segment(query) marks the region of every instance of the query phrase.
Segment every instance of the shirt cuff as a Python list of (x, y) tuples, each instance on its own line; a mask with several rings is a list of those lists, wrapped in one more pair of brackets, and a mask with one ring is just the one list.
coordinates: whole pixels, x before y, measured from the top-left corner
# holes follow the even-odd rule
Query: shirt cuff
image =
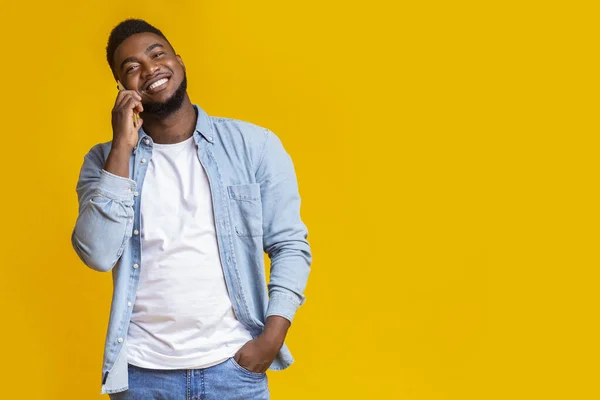
[(99, 182), (96, 191), (100, 194), (105, 196), (110, 199), (117, 201), (124, 201), (128, 200), (133, 201), (133, 196), (137, 189), (137, 185), (135, 181), (128, 178), (121, 177), (113, 174), (103, 169), (102, 168)]
[(291, 295), (286, 294), (279, 292), (275, 292), (270, 295), (267, 311), (265, 319), (273, 315), (277, 315), (285, 318), (292, 322), (296, 312), (300, 305), (300, 301), (296, 298)]

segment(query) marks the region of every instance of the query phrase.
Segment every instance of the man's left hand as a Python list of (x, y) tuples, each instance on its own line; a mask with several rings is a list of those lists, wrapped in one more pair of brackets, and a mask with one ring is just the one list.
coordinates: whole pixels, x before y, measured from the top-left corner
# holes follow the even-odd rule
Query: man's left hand
[(265, 372), (274, 360), (279, 350), (277, 347), (264, 341), (260, 335), (259, 337), (248, 342), (235, 354), (234, 359), (240, 366), (252, 372), (261, 373)]
[(234, 360), (242, 367), (252, 372), (259, 373), (264, 373), (272, 363), (282, 346), (290, 324), (285, 318), (277, 316), (271, 316), (266, 320), (265, 329), (259, 337), (248, 342), (234, 355)]

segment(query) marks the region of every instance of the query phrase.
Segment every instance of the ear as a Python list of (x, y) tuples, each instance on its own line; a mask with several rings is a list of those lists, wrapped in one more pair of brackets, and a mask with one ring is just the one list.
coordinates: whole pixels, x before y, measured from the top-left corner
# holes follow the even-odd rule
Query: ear
[(177, 54), (176, 57), (177, 60), (184, 69), (185, 71), (185, 66), (182, 59), (180, 55)]

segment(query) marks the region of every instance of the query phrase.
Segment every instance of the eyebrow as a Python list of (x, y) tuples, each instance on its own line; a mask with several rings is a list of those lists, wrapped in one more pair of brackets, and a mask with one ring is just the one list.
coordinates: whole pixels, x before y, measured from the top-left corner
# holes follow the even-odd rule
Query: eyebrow
[[(120, 66), (120, 69), (122, 69), (125, 64), (131, 62), (136, 62), (138, 61), (137, 57), (131, 56), (133, 57), (129, 57), (123, 60)], [(158, 47), (164, 48), (162, 47), (165, 47), (161, 44), (159, 43), (155, 43), (147, 47), (144, 53), (147, 54), (154, 49)]]

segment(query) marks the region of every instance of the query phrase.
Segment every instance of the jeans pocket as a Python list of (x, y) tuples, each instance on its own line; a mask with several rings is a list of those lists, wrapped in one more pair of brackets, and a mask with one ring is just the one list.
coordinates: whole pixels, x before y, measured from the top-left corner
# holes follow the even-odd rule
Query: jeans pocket
[(258, 379), (263, 379), (266, 375), (266, 373), (259, 373), (251, 371), (250, 371), (237, 363), (233, 357), (232, 356), (229, 360), (236, 370), (238, 370), (243, 373), (251, 377)]

